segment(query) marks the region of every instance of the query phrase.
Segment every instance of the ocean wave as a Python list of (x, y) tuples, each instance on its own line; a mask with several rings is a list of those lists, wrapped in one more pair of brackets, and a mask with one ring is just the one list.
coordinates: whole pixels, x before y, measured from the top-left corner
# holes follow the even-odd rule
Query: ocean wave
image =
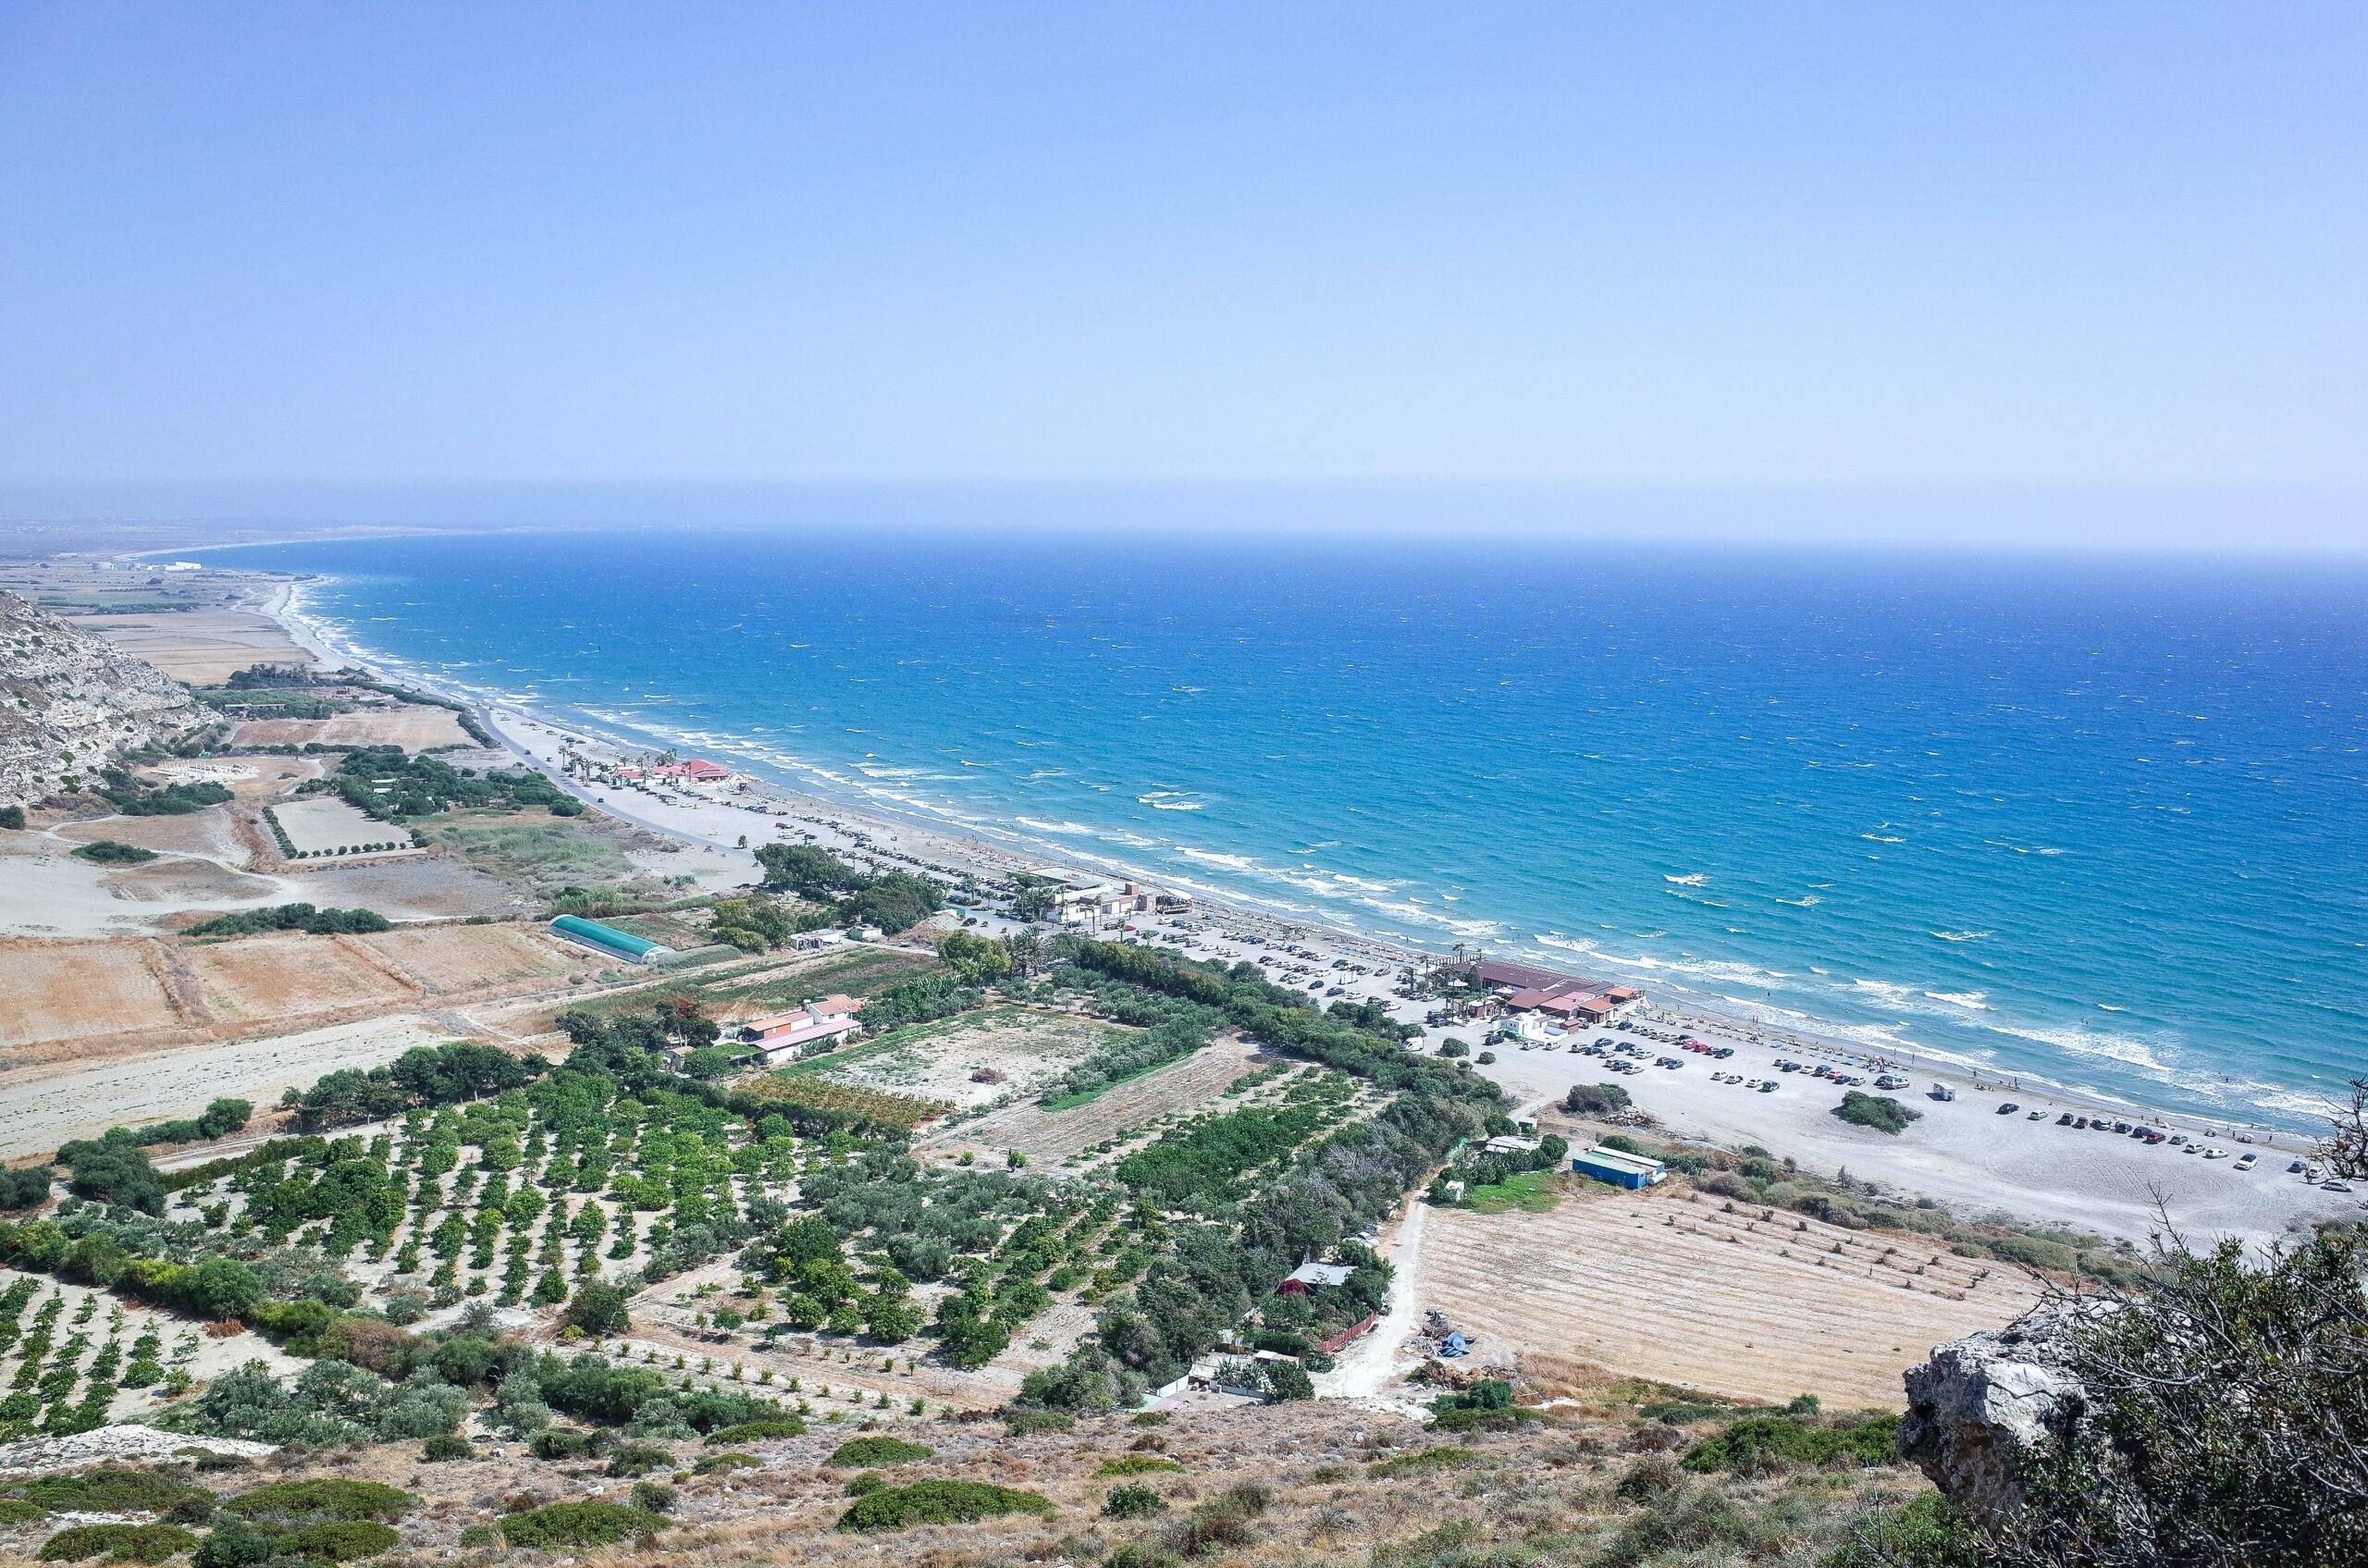
[(1135, 796), (1137, 803), (1162, 811), (1198, 811), (1203, 809), (1203, 803), (1190, 796), (1188, 792), (1155, 790)]
[(1681, 874), (1664, 874), (1664, 882), (1679, 887), (1699, 888), (1707, 885), (1709, 880), (1708, 874), (1701, 872)]
[(1948, 931), (1931, 930), (1927, 933), (1941, 941), (1955, 944), (1975, 942), (1986, 939), (1995, 933), (1988, 930)]
[(1815, 895), (1806, 895), (1798, 898), (1775, 897), (1771, 900), (1777, 904), (1804, 908), (1815, 907), (1823, 901)]
[(1957, 992), (1927, 991), (1921, 994), (1930, 999), (1974, 1011), (1987, 1010), (1986, 994), (1979, 991)]
[(1902, 844), (1906, 841), (1901, 836), (1881, 834), (1873, 833), (1864, 833), (1859, 835), (1864, 841), (1893, 845)]

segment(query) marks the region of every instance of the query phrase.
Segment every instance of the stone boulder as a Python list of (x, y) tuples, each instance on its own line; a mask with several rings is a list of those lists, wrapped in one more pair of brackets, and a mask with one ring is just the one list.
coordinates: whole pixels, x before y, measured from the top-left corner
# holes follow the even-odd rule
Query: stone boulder
[(1900, 1426), (1901, 1450), (1957, 1505), (1985, 1522), (1999, 1522), (2017, 1510), (2022, 1500), (2016, 1475), (2022, 1454), (2060, 1444), (2078, 1425), (2090, 1407), (2082, 1384), (2065, 1367), (2066, 1351), (2078, 1314), (2065, 1305), (2041, 1305), (2002, 1329), (1983, 1331), (1940, 1346), (1905, 1376), (1910, 1407)]

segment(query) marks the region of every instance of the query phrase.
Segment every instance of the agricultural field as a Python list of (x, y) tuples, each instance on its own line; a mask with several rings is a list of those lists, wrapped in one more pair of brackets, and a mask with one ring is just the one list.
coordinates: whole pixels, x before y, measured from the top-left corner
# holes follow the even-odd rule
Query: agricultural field
[(463, 990), (538, 980), (550, 980), (588, 968), (585, 955), (544, 934), (539, 928), (516, 925), (446, 925), (401, 929), (351, 939), (428, 993)]
[(265, 810), (292, 858), (307, 858), (394, 852), (415, 853), (407, 831), (373, 818), (343, 799), (329, 796), (315, 796), (274, 804)]
[(7, 1002), (0, 1010), (0, 1047), (16, 1047), (172, 1027), (183, 1020), (155, 967), (156, 951), (146, 942), (121, 941), (65, 943), (0, 942), (0, 994)]
[(240, 1362), (259, 1359), (283, 1369), (298, 1364), (250, 1332), (217, 1338), (204, 1335), (198, 1325), (93, 1288), (0, 1266), (0, 1442), (31, 1435), (68, 1435), (110, 1422), (142, 1421), (187, 1391), (194, 1381), (216, 1376)]
[(365, 1006), (394, 1006), (415, 996), (418, 989), (393, 973), (349, 938), (292, 935), (260, 936), (191, 945), (180, 955), (214, 1019), (233, 1026)]
[(208, 1041), (131, 1055), (79, 1055), (73, 1059), (43, 1063), (14, 1062), (7, 1076), (10, 1115), (0, 1118), (0, 1158), (14, 1159), (45, 1153), (72, 1139), (96, 1137), (112, 1126), (142, 1124), (179, 1116), (222, 1094), (268, 1105), (289, 1088), (307, 1086), (330, 1070), (376, 1068), (410, 1050), (450, 1039), (450, 1031), (414, 1013), (397, 1013), (301, 1032), (228, 1042)]
[(2016, 1268), (1991, 1260), (1961, 1258), (1927, 1238), (1856, 1230), (1684, 1189), (1624, 1193), (1565, 1176), (1566, 1189), (1551, 1211), (1484, 1214), (1442, 1206), (1427, 1214), (1419, 1256), (1400, 1259), (1417, 1303), (1474, 1330), (1490, 1363), (1510, 1359), (1531, 1380), (1585, 1385), (1604, 1368), (1725, 1396), (1781, 1401), (1808, 1392), (1839, 1408), (1897, 1408), (1903, 1401), (1901, 1373), (1937, 1341), (2004, 1324), (2036, 1303), (2037, 1291)]
[(83, 843), (109, 840), (134, 845), (158, 853), (198, 856), (243, 870), (253, 858), (240, 837), (228, 808), (216, 806), (181, 815), (163, 815), (144, 817), (112, 816), (95, 821), (61, 823), (56, 830), (60, 837)]
[(173, 678), (193, 685), (216, 685), (234, 673), (259, 664), (310, 664), (313, 657), (290, 640), (279, 624), (268, 616), (246, 611), (195, 609), (166, 614), (102, 614), (76, 618), (73, 623), (80, 629), (106, 638), (125, 652), (146, 662)]
[(788, 1068), (788, 1072), (968, 1109), (1030, 1092), (1124, 1031), (1086, 1016), (1004, 1005), (903, 1029)]
[(931, 1151), (949, 1157), (967, 1152), (1001, 1157), (1015, 1150), (1041, 1166), (1067, 1165), (1097, 1148), (1114, 1146), (1123, 1134), (1185, 1115), (1218, 1100), (1234, 1082), (1272, 1061), (1245, 1041), (1228, 1037), (1215, 1042), (1187, 1057), (1107, 1087), (1081, 1103), (1047, 1105), (1029, 1101), (995, 1109), (982, 1117), (933, 1130), (927, 1142)]
[(240, 725), (232, 738), (239, 746), (397, 746), (413, 753), (475, 744), (452, 710), (428, 705), (406, 704), (386, 708), (368, 708), (319, 719), (276, 719), (250, 721)]

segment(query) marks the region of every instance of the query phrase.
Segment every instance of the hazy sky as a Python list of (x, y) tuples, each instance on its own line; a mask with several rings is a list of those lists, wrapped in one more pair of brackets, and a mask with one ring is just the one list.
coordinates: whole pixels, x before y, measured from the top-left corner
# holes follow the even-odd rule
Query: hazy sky
[(0, 4), (0, 479), (1504, 478), (1622, 483), (2368, 485), (2368, 5), (1050, 5)]

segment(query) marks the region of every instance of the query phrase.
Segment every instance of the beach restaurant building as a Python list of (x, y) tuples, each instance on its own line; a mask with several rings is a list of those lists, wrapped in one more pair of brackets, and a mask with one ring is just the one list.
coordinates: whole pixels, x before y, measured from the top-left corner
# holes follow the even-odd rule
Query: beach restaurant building
[(1636, 988), (1607, 982), (1567, 976), (1537, 967), (1480, 958), (1466, 967), (1473, 978), (1495, 990), (1507, 1012), (1540, 1014), (1571, 1024), (1602, 1025), (1634, 1009), (1644, 1002), (1644, 994)]

